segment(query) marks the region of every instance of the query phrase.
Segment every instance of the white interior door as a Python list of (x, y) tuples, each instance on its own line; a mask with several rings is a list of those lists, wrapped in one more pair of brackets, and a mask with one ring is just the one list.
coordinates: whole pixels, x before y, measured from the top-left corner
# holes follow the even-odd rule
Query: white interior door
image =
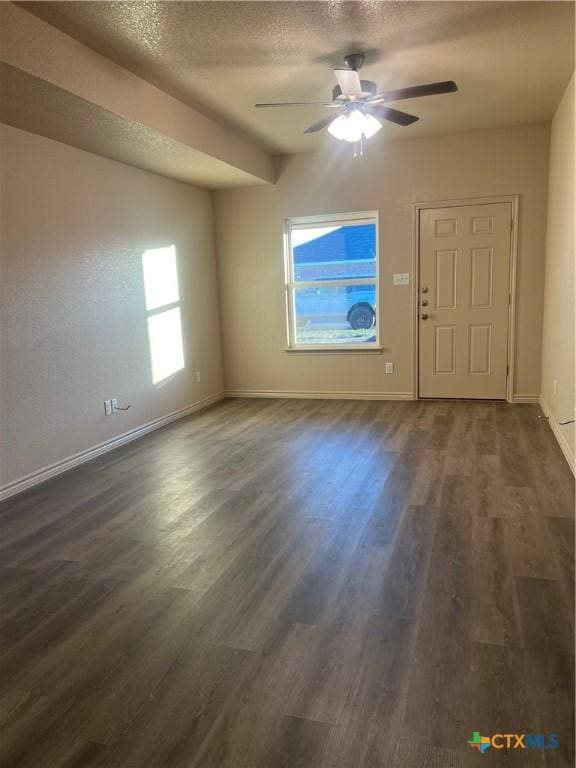
[(419, 311), (419, 396), (425, 398), (467, 398), (506, 399), (510, 286), (510, 266), (512, 215), (512, 203), (497, 203), (420, 210)]

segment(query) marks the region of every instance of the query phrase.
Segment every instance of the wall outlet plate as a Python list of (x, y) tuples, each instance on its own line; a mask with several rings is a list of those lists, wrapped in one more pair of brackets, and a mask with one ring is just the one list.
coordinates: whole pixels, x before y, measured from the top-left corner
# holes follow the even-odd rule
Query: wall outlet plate
[(393, 273), (393, 285), (409, 285), (410, 281), (410, 273)]
[(388, 374), (393, 374), (394, 370), (394, 363), (391, 361), (387, 361), (385, 365), (385, 373)]
[(112, 415), (113, 411), (113, 409), (112, 400), (105, 400), (104, 403), (104, 410), (105, 416), (107, 416)]

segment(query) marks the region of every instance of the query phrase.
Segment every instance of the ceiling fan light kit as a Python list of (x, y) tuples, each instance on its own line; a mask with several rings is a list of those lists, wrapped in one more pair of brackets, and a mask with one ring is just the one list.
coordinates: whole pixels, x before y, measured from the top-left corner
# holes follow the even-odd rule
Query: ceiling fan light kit
[(382, 123), (369, 113), (364, 113), (358, 109), (354, 109), (344, 114), (337, 116), (328, 126), (328, 132), (337, 139), (352, 142), (357, 142), (363, 138), (369, 139), (382, 128)]
[[(338, 113), (322, 119), (307, 128), (304, 133), (314, 133), (326, 128), (331, 135), (338, 139), (360, 145), (360, 154), (363, 154), (363, 142), (377, 133), (382, 126), (381, 119), (405, 127), (419, 121), (418, 117), (386, 106), (387, 102), (451, 93), (458, 90), (455, 81), (443, 81), (377, 93), (377, 86), (373, 82), (360, 79), (359, 71), (364, 61), (364, 54), (349, 54), (344, 59), (346, 69), (334, 69), (337, 84), (332, 91), (332, 103), (314, 102), (309, 103), (337, 109)], [(307, 106), (306, 102), (255, 104), (258, 107)]]

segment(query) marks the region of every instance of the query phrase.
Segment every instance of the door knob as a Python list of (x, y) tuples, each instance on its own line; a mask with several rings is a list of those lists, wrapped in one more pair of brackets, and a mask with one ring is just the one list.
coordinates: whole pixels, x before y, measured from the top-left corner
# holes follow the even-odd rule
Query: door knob
[(421, 288), (421, 292), (424, 294), (428, 293), (428, 287), (425, 286)]
[(421, 306), (427, 307), (425, 306), (428, 306), (428, 300), (424, 299), (423, 301), (422, 299)]
[(428, 314), (426, 313), (422, 313), (421, 315), (421, 319), (423, 320), (427, 320), (428, 318)]

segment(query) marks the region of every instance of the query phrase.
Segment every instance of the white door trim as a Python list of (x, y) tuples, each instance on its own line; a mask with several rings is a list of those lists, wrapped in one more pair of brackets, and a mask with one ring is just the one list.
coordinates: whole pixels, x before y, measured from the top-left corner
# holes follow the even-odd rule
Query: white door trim
[(419, 330), (418, 313), (420, 250), (420, 211), (427, 209), (447, 208), (471, 205), (510, 203), (512, 207), (512, 229), (511, 233), (509, 290), (510, 294), (508, 325), (508, 356), (507, 360), (508, 368), (506, 401), (512, 403), (514, 399), (516, 314), (517, 272), (518, 228), (520, 195), (516, 194), (506, 195), (413, 203), (413, 250), (412, 267), (414, 276), (412, 298), (413, 338), (413, 385), (414, 399), (419, 399)]

